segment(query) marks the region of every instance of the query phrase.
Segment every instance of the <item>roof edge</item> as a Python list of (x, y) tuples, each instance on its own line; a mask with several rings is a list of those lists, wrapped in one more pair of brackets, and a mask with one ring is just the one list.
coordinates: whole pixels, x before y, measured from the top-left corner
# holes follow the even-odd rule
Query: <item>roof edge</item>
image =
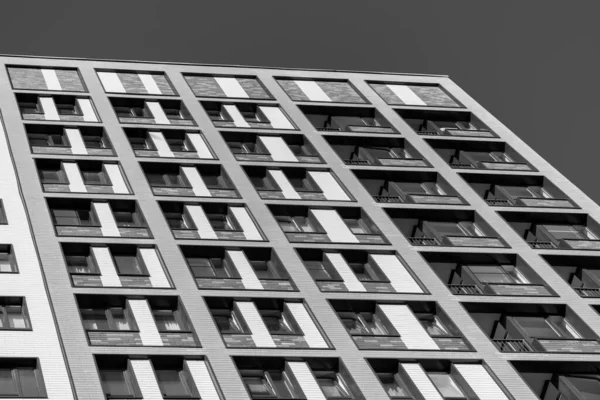
[(369, 74), (392, 75), (417, 76), (423, 76), (449, 78), (449, 75), (439, 74), (407, 73), (396, 72), (376, 71), (351, 70), (337, 69), (311, 68), (298, 68), (284, 67), (262, 66), (235, 64), (221, 64), (201, 63), (179, 62), (151, 61), (132, 60), (112, 59), (96, 58), (74, 57), (44, 56), (29, 55), (9, 54), (0, 53), (0, 57), (19, 58), (49, 59), (66, 60), (90, 61), (111, 62), (135, 63), (173, 65), (203, 66), (214, 67), (252, 68), (281, 70), (298, 71), (337, 72), (350, 73), (364, 73)]

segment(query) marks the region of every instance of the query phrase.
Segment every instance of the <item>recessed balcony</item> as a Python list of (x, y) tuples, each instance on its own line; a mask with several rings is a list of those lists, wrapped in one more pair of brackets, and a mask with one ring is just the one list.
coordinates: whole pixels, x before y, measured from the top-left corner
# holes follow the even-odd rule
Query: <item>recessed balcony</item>
[(313, 125), (317, 131), (326, 132), (388, 133), (396, 133), (396, 131), (382, 115), (375, 108), (359, 107), (354, 107), (350, 108), (346, 107), (304, 106), (300, 106), (301, 109)]
[(457, 111), (441, 111), (413, 110), (404, 109), (396, 111), (417, 134), (424, 136), (448, 136), (478, 138), (495, 138), (498, 136), (473, 114), (469, 112)]

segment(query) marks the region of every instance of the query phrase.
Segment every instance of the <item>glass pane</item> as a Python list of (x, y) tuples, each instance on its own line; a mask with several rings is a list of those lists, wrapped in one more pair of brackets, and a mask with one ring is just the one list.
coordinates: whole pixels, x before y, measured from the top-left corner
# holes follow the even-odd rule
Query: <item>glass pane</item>
[(342, 318), (342, 322), (350, 334), (361, 335), (365, 334), (369, 334), (369, 331), (365, 325), (359, 320), (358, 316), (354, 316), (352, 317), (348, 316)]
[(9, 326), (16, 329), (24, 329), (28, 327), (27, 319), (24, 317), (23, 310), (21, 306), (7, 306), (6, 309)]
[(425, 328), (429, 335), (433, 337), (438, 336), (446, 336), (450, 334), (448, 330), (442, 323), (437, 316), (426, 315), (421, 317), (420, 318), (422, 324)]
[(184, 396), (189, 395), (187, 389), (182, 381), (179, 370), (156, 370), (156, 377), (160, 387), (163, 396)]
[(12, 376), (12, 371), (9, 369), (0, 369), (0, 395), (5, 396), (14, 395), (14, 396), (18, 395), (17, 388)]
[(244, 377), (243, 379), (249, 391), (252, 396), (274, 396), (275, 394), (273, 389), (264, 378), (260, 377)]
[(469, 266), (469, 268), (477, 278), (480, 282), (485, 283), (508, 283), (506, 284), (516, 283), (515, 279), (512, 275), (508, 274), (504, 268), (500, 266)]
[(311, 275), (315, 280), (331, 280), (332, 276), (330, 275), (321, 261), (305, 261), (304, 263), (307, 269)]
[(41, 397), (41, 393), (35, 374), (35, 370), (32, 368), (19, 368), (18, 372), (20, 381), (20, 385), (22, 397)]
[(453, 222), (427, 222), (427, 226), (436, 232), (441, 236), (465, 236), (465, 234), (457, 224)]
[(427, 192), (425, 188), (421, 183), (417, 182), (396, 182), (396, 184), (401, 191), (408, 194), (426, 194)]
[(344, 398), (348, 397), (347, 393), (342, 386), (338, 384), (336, 380), (332, 378), (317, 378), (318, 382), (326, 398)]
[(528, 336), (536, 338), (560, 338), (561, 336), (556, 330), (552, 328), (548, 321), (542, 317), (514, 317), (517, 322), (526, 333)]
[(182, 330), (176, 318), (174, 311), (166, 310), (158, 310), (154, 312), (154, 316), (158, 330), (161, 331), (180, 331)]
[(84, 256), (71, 255), (65, 256), (66, 262), (70, 273), (79, 273), (77, 274), (86, 273), (92, 273), (91, 269), (88, 263), (88, 257)]
[(263, 279), (276, 278), (274, 271), (270, 267), (268, 261), (256, 260), (251, 260), (250, 262), (253, 268), (256, 275), (259, 279)]
[(89, 184), (101, 184), (106, 183), (104, 177), (104, 175), (102, 171), (81, 171), (84, 183)]
[(124, 371), (120, 370), (100, 370), (100, 376), (104, 392), (106, 395), (115, 397), (118, 396), (128, 396), (133, 394), (130, 390), (128, 386), (124, 375)]
[(15, 269), (13, 264), (11, 255), (7, 253), (1, 253), (0, 251), (0, 273), (5, 273), (14, 272)]
[(56, 225), (68, 225), (75, 226), (79, 225), (79, 219), (76, 210), (54, 209), (52, 212)]
[(382, 385), (387, 394), (392, 398), (397, 397), (408, 397), (411, 395), (405, 387), (400, 385), (394, 374), (388, 373), (390, 374), (379, 374)]
[(87, 330), (109, 330), (109, 326), (105, 311), (106, 310), (93, 310), (90, 309), (86, 310), (82, 310), (82, 317), (84, 328)]
[(583, 234), (573, 226), (565, 225), (542, 225), (554, 238), (559, 239), (586, 239), (585, 235)]
[(529, 191), (527, 187), (517, 186), (504, 186), (503, 188), (508, 194), (514, 198), (528, 198), (537, 197), (530, 191)]
[(572, 385), (576, 387), (583, 396), (582, 400), (600, 400), (600, 380), (596, 377), (565, 377)]
[(130, 325), (125, 310), (121, 308), (112, 308), (110, 311), (112, 318), (112, 325), (113, 323), (112, 329), (117, 330), (131, 330)]
[(133, 255), (115, 255), (114, 260), (119, 274), (126, 275), (139, 275), (143, 274), (139, 261), (137, 257)]
[(446, 398), (459, 399), (466, 398), (455, 382), (450, 375), (442, 373), (430, 373), (429, 376), (431, 380), (443, 397)]
[(116, 211), (118, 212), (113, 212), (114, 217), (118, 227), (134, 227), (138, 225), (136, 219), (135, 215), (133, 212), (125, 211)]

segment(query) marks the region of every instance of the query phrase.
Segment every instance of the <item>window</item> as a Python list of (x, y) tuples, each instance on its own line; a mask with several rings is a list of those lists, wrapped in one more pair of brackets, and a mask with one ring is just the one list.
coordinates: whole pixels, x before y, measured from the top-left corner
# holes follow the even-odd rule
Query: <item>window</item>
[(95, 217), (91, 210), (87, 209), (52, 209), (52, 214), (54, 221), (55, 225), (60, 226), (95, 226), (97, 225)]
[(0, 307), (0, 329), (29, 329), (30, 325), (23, 299), (21, 298), (3, 298)]
[(61, 184), (68, 183), (66, 177), (59, 163), (55, 166), (44, 166), (39, 169), (40, 178), (43, 184)]
[(286, 143), (289, 148), (294, 155), (299, 156), (314, 156), (315, 154), (314, 152), (308, 145), (300, 143), (290, 143), (286, 141)]
[(120, 106), (115, 106), (115, 111), (118, 117), (123, 118), (135, 118), (152, 117), (151, 112), (144, 107), (136, 106), (138, 107)]
[(210, 174), (202, 174), (202, 178), (207, 188), (212, 189), (226, 189), (230, 187), (228, 180), (224, 175)]
[(443, 195), (446, 194), (437, 183), (433, 182), (396, 182), (398, 189), (404, 193), (409, 194)]
[(467, 237), (485, 236), (485, 234), (479, 229), (475, 223), (469, 221), (457, 222), (426, 221), (424, 224), (424, 233), (428, 236), (432, 235), (441, 239), (447, 236), (469, 236)]
[[(568, 375), (560, 378), (567, 381), (571, 385), (582, 395), (582, 399), (589, 400), (600, 400), (600, 380), (598, 375), (589, 375), (569, 376)], [(559, 397), (560, 400), (562, 397)]]
[(107, 141), (101, 133), (96, 133), (82, 132), (82, 138), (84, 142), (86, 148), (91, 149), (102, 149), (109, 148)]
[(43, 111), (41, 105), (36, 101), (20, 101), (19, 103), (19, 107), (22, 114), (39, 114), (43, 113)]
[(428, 375), (434, 385), (438, 390), (444, 399), (465, 399), (467, 398), (450, 375), (446, 373), (428, 373)]
[(112, 367), (113, 368), (104, 368), (100, 369), (100, 378), (104, 393), (109, 398), (141, 398), (141, 394), (136, 381), (135, 380), (133, 372), (129, 369), (125, 369)]
[(211, 213), (206, 215), (214, 231), (237, 231), (242, 230), (237, 227), (237, 225), (234, 221), (233, 217), (225, 214), (217, 214)]
[(128, 310), (122, 307), (111, 307), (104, 309), (105, 308), (83, 309), (81, 311), (84, 328), (87, 330), (114, 331), (128, 331), (135, 330), (133, 319), (129, 314)]
[(324, 394), (327, 399), (344, 399), (353, 398), (347, 386), (343, 380), (339, 373), (334, 372), (330, 371), (313, 371), (319, 385)]
[(155, 368), (156, 378), (162, 394), (166, 398), (190, 398), (192, 397), (197, 398), (198, 394), (193, 381), (185, 369), (169, 369), (158, 367)]
[(388, 395), (392, 399), (413, 399), (412, 395), (400, 378), (398, 374), (392, 373), (377, 373), (378, 376), (384, 389)]
[(195, 227), (187, 215), (179, 212), (166, 212), (165, 210), (164, 214), (171, 229), (194, 229)]
[(82, 115), (82, 113), (78, 106), (77, 106), (75, 102), (71, 103), (60, 103), (56, 102), (56, 108), (59, 115)]
[(553, 198), (546, 190), (541, 187), (537, 186), (502, 186), (498, 188), (507, 194), (511, 199), (526, 198)]
[(156, 187), (177, 187), (181, 188), (185, 187), (189, 187), (189, 185), (185, 184), (183, 178), (180, 173), (168, 172), (170, 173), (147, 173), (147, 177), (149, 182), (151, 186)]
[(264, 122), (268, 122), (267, 118), (261, 113), (259, 108), (252, 104), (242, 103), (244, 104), (237, 104), (236, 106), (243, 117), (246, 121), (250, 123), (255, 122), (255, 123)]
[(72, 254), (65, 254), (65, 259), (67, 266), (67, 268), (70, 274), (93, 274), (97, 273), (95, 265), (93, 259), (90, 254), (89, 247), (85, 250), (71, 253)]
[(187, 261), (195, 278), (237, 278), (239, 277), (236, 270), (225, 260), (221, 258), (188, 257)]
[(353, 218), (343, 218), (344, 221), (352, 233), (357, 234), (368, 234), (372, 233), (371, 230), (365, 221), (361, 219)]
[(595, 234), (592, 233), (587, 227), (579, 225), (569, 226), (571, 225), (541, 225), (554, 239), (559, 240), (563, 239), (567, 240), (571, 239), (578, 240), (598, 240)]
[(307, 176), (306, 177), (296, 176), (291, 176), (288, 174), (287, 176), (288, 180), (295, 190), (299, 192), (320, 192), (317, 185)]
[(307, 233), (320, 232), (321, 230), (317, 228), (316, 224), (311, 218), (303, 216), (298, 216), (294, 217), (288, 216), (276, 216), (277, 221), (284, 232), (303, 232)]
[(440, 319), (437, 315), (427, 314), (418, 314), (417, 316), (423, 326), (427, 332), (431, 337), (451, 336), (451, 332)]
[(81, 168), (81, 172), (84, 183), (90, 185), (111, 185), (110, 179), (109, 179), (108, 175), (101, 164), (98, 168)]
[(369, 263), (359, 262), (348, 262), (348, 264), (359, 280), (360, 281), (385, 281), (382, 275), (383, 275), (379, 270)]
[(241, 370), (242, 378), (250, 394), (253, 399), (295, 399), (300, 397), (299, 391), (295, 386), (293, 382), (288, 375), (286, 371), (276, 370), (269, 370), (265, 371), (257, 370)]
[(167, 136), (165, 139), (171, 151), (176, 151), (180, 152), (193, 151), (193, 149), (184, 136), (179, 137), (175, 136)]
[(46, 392), (42, 380), (41, 371), (35, 366), (35, 361), (25, 360), (20, 360), (13, 365), (8, 364), (0, 365), (0, 397), (21, 398), (41, 398), (46, 397)]
[(280, 276), (278, 268), (274, 266), (272, 261), (264, 260), (249, 260), (250, 263), (256, 275), (260, 279), (285, 279), (285, 277)]
[(521, 273), (513, 265), (487, 266), (476, 266), (472, 265), (467, 267), (481, 283), (488, 283), (525, 284), (529, 283), (525, 276)]
[(116, 254), (113, 250), (113, 259), (119, 275), (146, 276), (148, 276), (148, 274), (144, 267), (143, 262), (138, 254)]
[(141, 214), (133, 203), (125, 203), (115, 202), (110, 205), (113, 213), (114, 218), (118, 227), (143, 227), (144, 225), (143, 220)]
[(280, 190), (279, 188), (274, 181), (270, 177), (266, 176), (262, 177), (258, 176), (250, 176), (250, 179), (256, 190)]
[(332, 275), (325, 266), (323, 262), (319, 260), (311, 260), (307, 261), (304, 261), (305, 266), (315, 281), (325, 281), (334, 280)]
[(214, 318), (217, 326), (221, 334), (236, 334), (247, 333), (248, 330), (240, 317), (235, 309), (213, 309), (211, 311)]
[(182, 310), (178, 309), (154, 309), (152, 310), (154, 317), (159, 332), (174, 332), (191, 331), (191, 330), (184, 315), (182, 314)]
[(16, 261), (14, 255), (12, 251), (12, 245), (0, 245), (0, 273), (12, 273), (17, 272), (17, 266)]
[(185, 118), (181, 109), (179, 108), (167, 107), (163, 107), (163, 110), (166, 116), (170, 119), (185, 119)]
[(343, 324), (351, 335), (369, 335), (382, 336), (394, 334), (391, 328), (387, 326), (388, 324), (383, 321), (377, 313), (369, 312), (341, 312), (340, 315)]
[(29, 143), (30, 141), (31, 146), (48, 147), (62, 147), (67, 145), (65, 137), (61, 134), (56, 134), (34, 133), (28, 133)]
[(292, 316), (287, 311), (271, 310), (260, 309), (259, 312), (270, 334), (291, 334), (300, 335), (301, 331)]
[(141, 136), (137, 136), (129, 135), (128, 138), (131, 145), (134, 150), (148, 150), (153, 149), (150, 138), (146, 135)]
[(246, 141), (247, 142), (227, 142), (233, 154), (270, 154), (261, 148), (258, 144), (254, 142), (250, 142)]
[(520, 326), (527, 336), (534, 338), (557, 339), (578, 339), (582, 337), (565, 318), (559, 316), (541, 317), (536, 316), (534, 317), (513, 317), (515, 322)]

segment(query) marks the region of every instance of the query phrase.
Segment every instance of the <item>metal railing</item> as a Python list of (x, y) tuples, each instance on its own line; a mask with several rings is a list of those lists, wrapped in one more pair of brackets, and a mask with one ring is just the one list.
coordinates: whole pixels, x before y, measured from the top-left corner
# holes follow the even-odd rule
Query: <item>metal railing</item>
[(486, 199), (487, 204), (491, 206), (512, 206), (512, 204), (509, 200), (505, 199)]
[(596, 298), (600, 298), (600, 288), (575, 288), (575, 290), (581, 297)]
[(551, 242), (543, 241), (530, 241), (529, 244), (533, 249), (552, 249), (556, 248), (555, 244)]
[(525, 340), (521, 339), (496, 339), (492, 341), (501, 352), (533, 352), (533, 350), (530, 346)]
[(423, 237), (415, 238), (417, 237), (412, 237), (408, 239), (411, 245), (418, 246), (437, 246), (440, 244), (439, 243), (436, 238), (429, 238)]
[(374, 200), (381, 203), (401, 203), (403, 202), (400, 196), (373, 196)]
[(449, 284), (448, 287), (452, 293), (452, 294), (459, 295), (482, 295), (483, 293), (481, 289), (476, 285), (451, 284)]
[(351, 160), (347, 159), (348, 160), (344, 160), (345, 164), (352, 165), (369, 165), (372, 163), (368, 160), (364, 160), (360, 159)]
[(472, 169), (476, 167), (472, 164), (468, 163), (452, 163), (449, 165), (453, 168), (462, 169)]

